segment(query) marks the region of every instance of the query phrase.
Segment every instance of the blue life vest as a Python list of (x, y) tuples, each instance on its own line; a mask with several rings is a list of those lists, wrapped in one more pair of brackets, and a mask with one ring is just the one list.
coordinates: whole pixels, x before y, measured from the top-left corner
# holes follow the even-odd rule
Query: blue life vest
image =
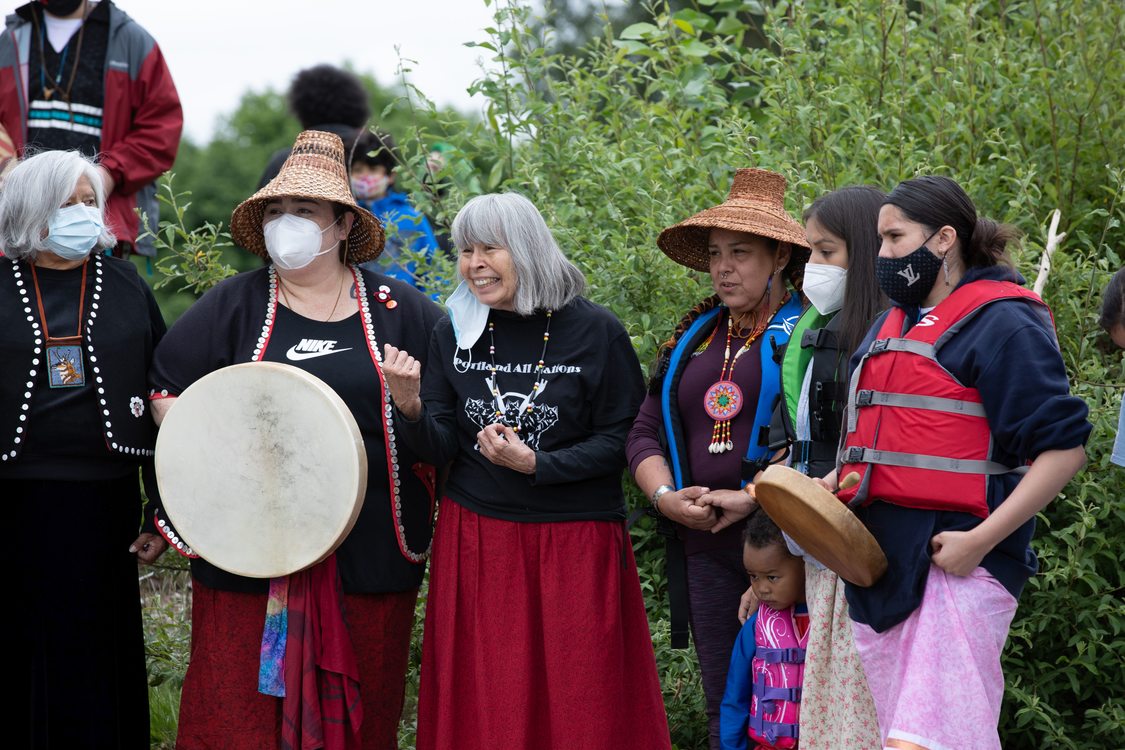
[[(780, 357), (774, 355), (787, 344), (802, 310), (800, 295), (792, 294), (767, 325), (760, 350), (761, 382), (749, 445), (743, 465), (768, 459), (769, 449), (766, 440), (760, 440), (758, 435), (768, 435), (773, 407), (780, 390)], [(700, 343), (717, 325), (725, 306), (718, 306), (700, 315), (678, 340), (670, 356), (668, 365), (660, 390), (664, 432), (676, 490), (691, 484), (686, 465), (686, 457), (681, 446), (683, 437), (679, 422), (678, 405), (673, 403), (674, 392), (688, 360)], [(745, 475), (741, 484), (747, 484)]]

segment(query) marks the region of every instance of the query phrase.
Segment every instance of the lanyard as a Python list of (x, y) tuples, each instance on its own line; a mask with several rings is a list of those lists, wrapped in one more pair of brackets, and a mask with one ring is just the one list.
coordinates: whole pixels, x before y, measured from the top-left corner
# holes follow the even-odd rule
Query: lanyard
[(76, 335), (54, 339), (49, 334), (48, 325), (42, 301), (42, 296), (38, 282), (35, 265), (31, 262), (31, 270), (40, 320), (42, 325), (45, 339), (48, 343), (55, 341), (81, 341), (81, 328), (82, 324), (89, 259), (83, 261), (78, 312)]
[(84, 386), (86, 382), (82, 355), (81, 334), (89, 258), (83, 261), (77, 323), (77, 329), (74, 336), (54, 338), (50, 337), (35, 265), (31, 262), (31, 270), (40, 320), (46, 344), (48, 371), (48, 384), (50, 388), (67, 388)]

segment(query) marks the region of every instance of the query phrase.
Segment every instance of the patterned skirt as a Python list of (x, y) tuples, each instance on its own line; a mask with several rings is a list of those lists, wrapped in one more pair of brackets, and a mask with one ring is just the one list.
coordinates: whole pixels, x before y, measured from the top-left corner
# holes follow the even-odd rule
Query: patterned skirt
[(883, 745), (880, 739), (875, 707), (853, 638), (853, 624), (849, 616), (844, 583), (833, 571), (807, 563), (806, 568), (806, 599), (810, 617), (810, 629), (805, 667), (800, 720), (800, 747), (804, 750), (881, 750)]

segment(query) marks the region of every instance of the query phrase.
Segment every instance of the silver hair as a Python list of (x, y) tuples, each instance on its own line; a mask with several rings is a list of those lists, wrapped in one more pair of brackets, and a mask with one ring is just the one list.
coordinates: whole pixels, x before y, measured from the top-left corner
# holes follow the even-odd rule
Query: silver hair
[(476, 243), (506, 248), (510, 253), (517, 280), (514, 308), (519, 315), (529, 315), (540, 309), (560, 309), (585, 291), (586, 283), (583, 274), (562, 252), (535, 205), (519, 193), (507, 192), (477, 196), (466, 203), (452, 221), (452, 235), (455, 246), (462, 252)]
[[(85, 175), (93, 188), (97, 207), (102, 211), (104, 220), (105, 197), (102, 179), (93, 161), (75, 151), (45, 151), (25, 158), (7, 175), (0, 190), (0, 246), (7, 257), (34, 260), (38, 252), (51, 251), (44, 241), (51, 217), (73, 194), (81, 177)], [(95, 251), (113, 246), (116, 240), (107, 228), (98, 239)]]

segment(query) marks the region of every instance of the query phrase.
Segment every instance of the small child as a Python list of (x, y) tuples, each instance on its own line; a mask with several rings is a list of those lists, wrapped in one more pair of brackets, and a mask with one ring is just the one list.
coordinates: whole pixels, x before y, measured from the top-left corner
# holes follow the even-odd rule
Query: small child
[(390, 135), (366, 130), (358, 136), (351, 156), (350, 173), (352, 192), (360, 206), (370, 211), (382, 224), (386, 232), (386, 244), (380, 258), (370, 262), (370, 268), (403, 281), (423, 290), (425, 286), (417, 273), (412, 258), (404, 256), (404, 251), (423, 255), (428, 262), (439, 247), (428, 219), (412, 205), (406, 193), (395, 190), (397, 158), (394, 141)]
[(799, 714), (809, 622), (805, 598), (805, 565), (803, 559), (790, 553), (780, 530), (763, 510), (757, 509), (748, 518), (744, 534), (744, 564), (759, 604), (757, 611), (746, 620), (733, 649), (720, 716), (722, 750), (745, 750), (748, 736), (754, 743), (753, 747), (789, 749), (798, 747)]
[[(1116, 272), (1105, 289), (1099, 323), (1117, 347), (1125, 349), (1125, 267)], [(1119, 424), (1110, 461), (1119, 466), (1125, 466), (1125, 401), (1123, 401), (1119, 417)]]

